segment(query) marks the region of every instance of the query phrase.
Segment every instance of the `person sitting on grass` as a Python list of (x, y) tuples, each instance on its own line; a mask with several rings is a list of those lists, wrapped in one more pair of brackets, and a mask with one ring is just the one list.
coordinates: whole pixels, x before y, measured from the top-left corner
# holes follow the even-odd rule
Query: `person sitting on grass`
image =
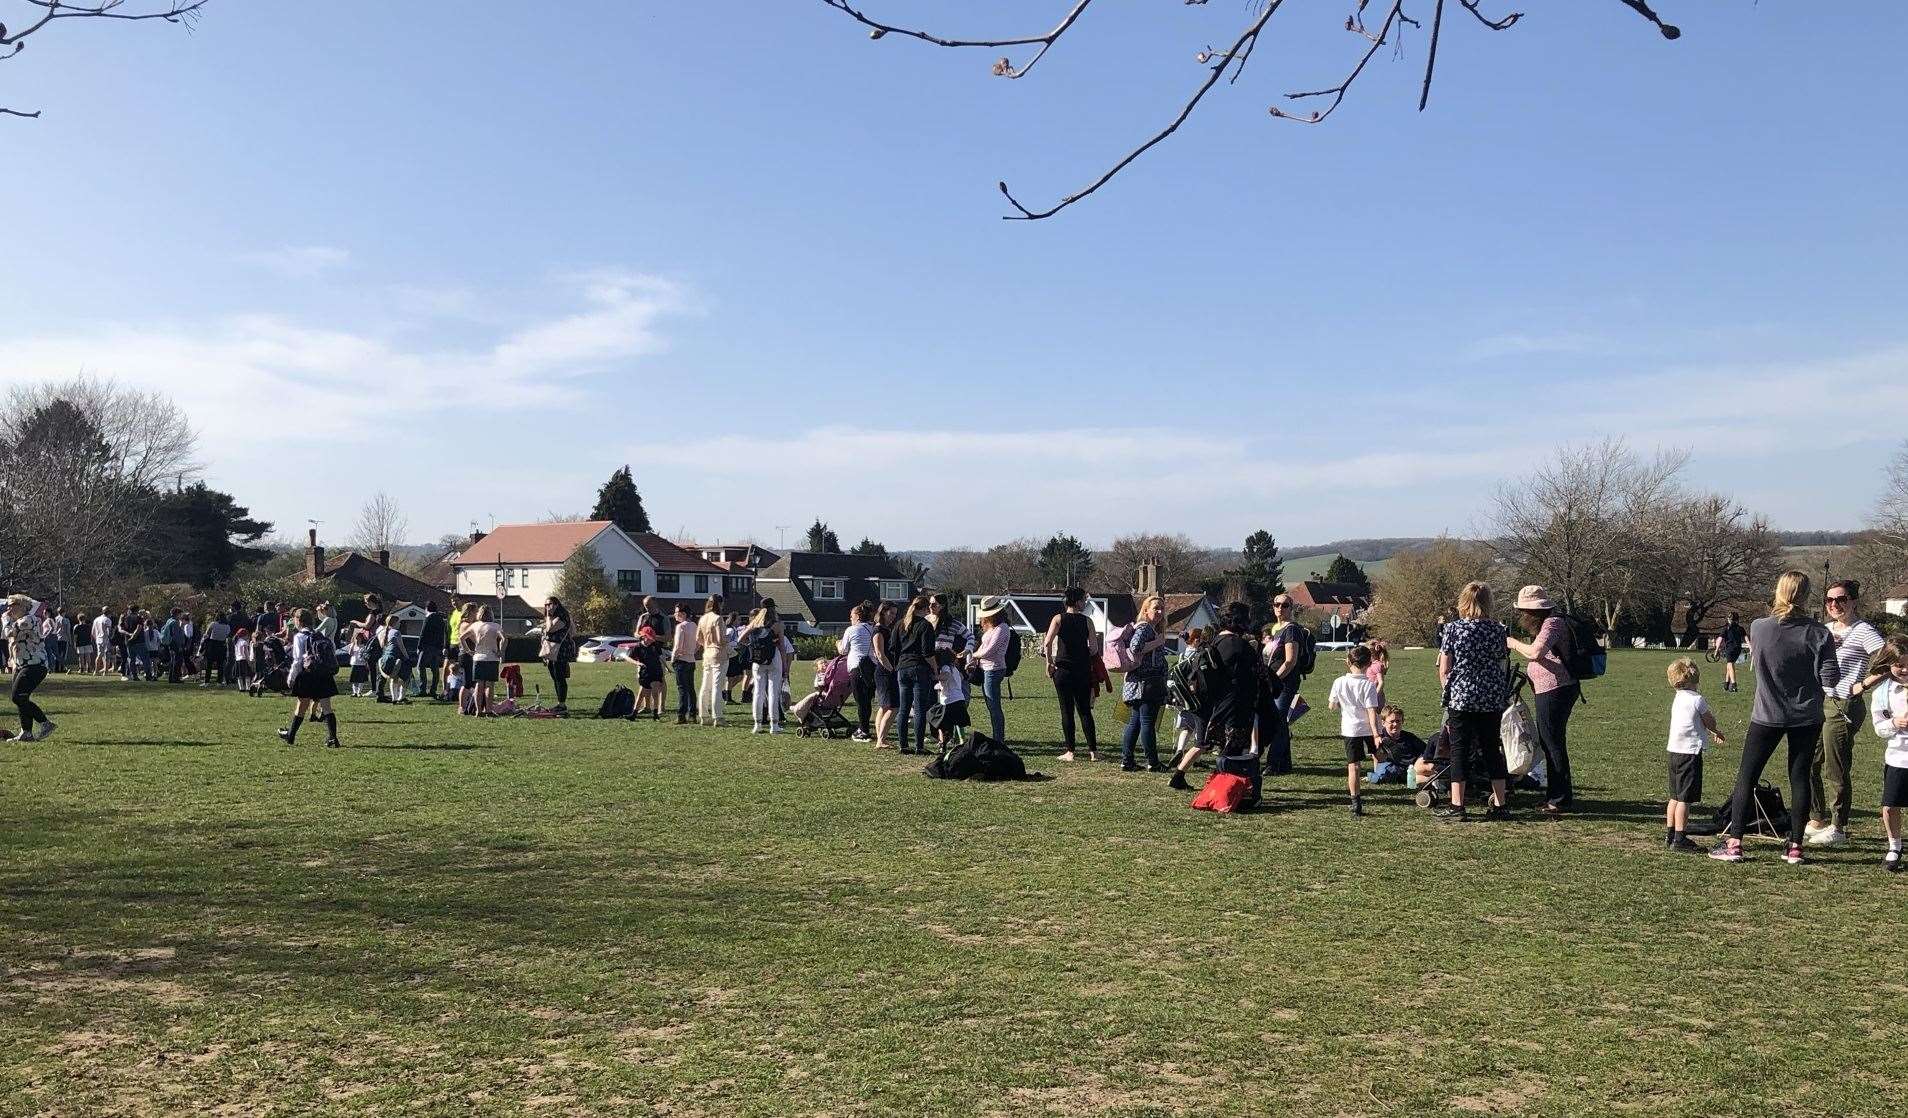
[(647, 713), (654, 719), (660, 720), (664, 700), (663, 649), (653, 628), (645, 625), (639, 633), (639, 642), (631, 651), (631, 657), (638, 664), (638, 684), (635, 714), (639, 717)]
[(340, 747), (336, 716), (332, 709), (332, 698), (337, 695), (335, 649), (331, 640), (315, 629), (312, 610), (300, 608), (295, 615), (288, 667), (288, 686), (295, 700), (294, 716), (289, 727), (279, 730), (278, 735), (286, 745), (294, 744), (301, 725), (309, 718), (323, 721), (327, 730), (326, 747)]
[(1404, 711), (1399, 705), (1389, 704), (1381, 707), (1378, 713), (1378, 736), (1374, 744), (1374, 752), (1377, 759), (1374, 770), (1367, 779), (1367, 783), (1373, 785), (1403, 781), (1410, 768), (1427, 757), (1430, 749), (1420, 737), (1404, 729)]
[(1711, 737), (1718, 746), (1726, 741), (1707, 702), (1697, 689), (1700, 681), (1699, 669), (1691, 659), (1684, 657), (1673, 661), (1667, 668), (1667, 680), (1675, 692), (1672, 702), (1668, 743), (1669, 761), (1669, 797), (1666, 809), (1666, 849), (1680, 852), (1703, 852), (1705, 848), (1689, 839), (1686, 835), (1689, 805), (1702, 797), (1703, 753)]
[(1904, 871), (1902, 819), (1903, 808), (1908, 806), (1908, 637), (1895, 636), (1887, 639), (1874, 661), (1870, 671), (1886, 671), (1886, 679), (1876, 687), (1871, 707), (1872, 723), (1876, 732), (1885, 742), (1884, 771), (1881, 815), (1887, 841), (1883, 865), (1889, 872)]
[(1346, 655), (1346, 672), (1333, 682), (1328, 699), (1328, 708), (1339, 711), (1346, 758), (1346, 780), (1352, 816), (1362, 816), (1360, 772), (1365, 757), (1372, 752), (1379, 733), (1377, 712), (1379, 707), (1377, 686), (1366, 675), (1373, 661), (1369, 648), (1359, 645), (1351, 648)]
[(445, 688), (440, 700), (451, 703), (461, 703), (467, 683), (461, 664), (454, 660), (450, 662), (446, 675)]

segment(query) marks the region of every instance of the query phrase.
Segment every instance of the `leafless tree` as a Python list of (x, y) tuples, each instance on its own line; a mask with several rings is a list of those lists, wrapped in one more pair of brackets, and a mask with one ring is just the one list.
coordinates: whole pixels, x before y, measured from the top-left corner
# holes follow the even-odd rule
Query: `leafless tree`
[(1663, 451), (1646, 461), (1616, 438), (1596, 444), (1561, 449), (1553, 461), (1541, 465), (1519, 481), (1501, 486), (1495, 500), (1491, 539), (1500, 556), (1525, 578), (1542, 584), (1577, 609), (1598, 608), (1606, 627), (1612, 627), (1637, 594), (1653, 586), (1651, 574), (1662, 569), (1662, 550), (1680, 498), (1675, 480), (1688, 459), (1686, 451)]
[(373, 555), (383, 550), (391, 550), (402, 546), (409, 529), (408, 517), (404, 515), (394, 499), (380, 490), (361, 510), (351, 540), (351, 547), (363, 553)]
[(1435, 636), (1441, 614), (1454, 606), (1461, 590), (1469, 581), (1488, 580), (1494, 558), (1491, 548), (1472, 542), (1441, 538), (1428, 546), (1400, 552), (1387, 563), (1384, 574), (1375, 581), (1373, 602), (1365, 617), (1374, 634), (1395, 643), (1429, 645)]
[[(11, 27), (0, 22), (0, 62), (14, 59), (24, 51), (28, 39), (66, 20), (79, 19), (133, 21), (158, 20), (190, 27), (197, 19), (208, 0), (164, 0), (150, 4), (130, 3), (126, 0), (92, 0), (88, 3), (69, 0), (20, 0), (29, 7), (27, 20)], [(40, 116), (40, 110), (27, 111), (0, 106), (0, 116), (35, 118)]]
[(1183, 534), (1140, 533), (1116, 538), (1107, 549), (1096, 555), (1095, 582), (1107, 591), (1132, 591), (1137, 585), (1141, 563), (1151, 560), (1159, 563), (1160, 587), (1165, 592), (1196, 592), (1204, 578), (1219, 576), (1225, 564), (1213, 562), (1208, 553)]
[[(997, 186), (1015, 212), (1003, 216), (1011, 220), (1039, 220), (1050, 216), (1092, 194), (1183, 125), (1223, 77), (1228, 85), (1236, 83), (1272, 20), (1286, 5), (1286, 0), (1249, 0), (1245, 25), (1230, 45), (1219, 50), (1207, 45), (1192, 56), (1206, 74), (1169, 122), (1120, 158), (1085, 187), (1037, 210), (1021, 203), (1003, 180)], [(1012, 56), (999, 56), (990, 67), (995, 76), (1016, 80), (1028, 74), (1084, 17), (1095, 0), (1069, 0), (1060, 20), (1044, 32), (959, 38), (889, 23), (869, 16), (848, 0), (821, 1), (869, 29), (869, 38), (903, 37), (945, 48), (1029, 51), (1025, 61), (1016, 64)], [(1422, 29), (1423, 23), (1406, 12), (1405, 0), (1353, 0), (1353, 9), (1342, 26), (1363, 41), (1361, 52), (1345, 77), (1330, 86), (1285, 94), (1289, 101), (1323, 100), (1324, 108), (1301, 113), (1271, 106), (1273, 117), (1306, 123), (1321, 123), (1336, 110), (1378, 51), (1389, 45), (1401, 51), (1403, 28)], [(1446, 6), (1445, 0), (1416, 0), (1431, 9), (1418, 108), (1426, 108), (1435, 71)], [(1484, 0), (1454, 0), (1476, 21), (1490, 31), (1506, 31), (1524, 17), (1519, 11), (1494, 18), (1482, 11)], [(1626, 7), (1651, 22), (1667, 40), (1680, 37), (1680, 29), (1663, 21), (1645, 0), (1607, 0)], [(1207, 0), (1183, 0), (1183, 6), (1203, 6)]]
[(1903, 443), (1884, 470), (1884, 488), (1871, 513), (1864, 531), (1858, 534), (1839, 566), (1863, 582), (1865, 595), (1876, 596), (1908, 584), (1908, 443)]
[(1661, 569), (1653, 577), (1671, 614), (1679, 602), (1686, 607), (1685, 631), (1698, 634), (1704, 621), (1717, 607), (1747, 604), (1766, 595), (1782, 568), (1783, 548), (1763, 517), (1753, 514), (1726, 496), (1711, 493), (1673, 502), (1653, 552)]

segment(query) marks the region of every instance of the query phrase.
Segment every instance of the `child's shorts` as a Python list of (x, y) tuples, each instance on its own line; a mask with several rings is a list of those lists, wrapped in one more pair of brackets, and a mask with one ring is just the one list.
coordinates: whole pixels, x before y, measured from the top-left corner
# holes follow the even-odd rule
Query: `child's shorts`
[(1365, 758), (1373, 752), (1373, 739), (1368, 736), (1348, 737), (1344, 738), (1345, 756), (1348, 764), (1361, 764)]
[(1671, 753), (1669, 757), (1669, 799), (1687, 804), (1700, 801), (1702, 797), (1703, 754), (1693, 754)]
[(356, 664), (351, 667), (349, 682), (355, 685), (363, 684), (369, 681), (369, 666), (365, 664)]
[(1896, 808), (1908, 807), (1908, 768), (1884, 765), (1883, 793), (1880, 806)]
[(1203, 721), (1196, 715), (1189, 711), (1181, 710), (1176, 713), (1176, 730), (1191, 731), (1195, 741), (1203, 739)]
[[(930, 712), (930, 727), (936, 730), (946, 732), (967, 728), (971, 725), (967, 702), (962, 700), (950, 703), (938, 704)], [(937, 710), (939, 717), (934, 717)]]

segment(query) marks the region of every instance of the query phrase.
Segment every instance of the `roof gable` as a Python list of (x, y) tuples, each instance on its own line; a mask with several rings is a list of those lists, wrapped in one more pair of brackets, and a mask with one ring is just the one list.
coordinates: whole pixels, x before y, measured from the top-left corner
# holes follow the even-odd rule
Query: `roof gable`
[(503, 564), (563, 563), (583, 545), (592, 542), (607, 529), (615, 529), (614, 522), (603, 520), (499, 525), (449, 561), (455, 566)]
[(631, 536), (632, 541), (661, 571), (703, 574), (722, 574), (723, 569), (661, 536), (654, 533), (637, 533)]
[(908, 581), (890, 557), (878, 555), (861, 555), (804, 551), (791, 551), (781, 556), (759, 572), (759, 577), (775, 580), (787, 580), (813, 577), (855, 579), (882, 581)]

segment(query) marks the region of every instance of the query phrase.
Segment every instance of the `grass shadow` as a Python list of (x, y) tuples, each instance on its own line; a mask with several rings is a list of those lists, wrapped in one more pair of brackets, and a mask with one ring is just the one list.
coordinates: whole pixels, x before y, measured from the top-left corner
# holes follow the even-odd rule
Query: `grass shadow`
[(413, 751), (455, 751), (496, 750), (502, 747), (492, 744), (458, 743), (390, 743), (380, 744), (348, 745), (349, 749)]

